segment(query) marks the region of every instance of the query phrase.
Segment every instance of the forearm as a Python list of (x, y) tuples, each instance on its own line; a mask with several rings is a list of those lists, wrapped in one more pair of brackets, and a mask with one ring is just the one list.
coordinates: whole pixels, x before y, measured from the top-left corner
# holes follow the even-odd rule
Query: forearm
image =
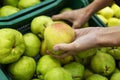
[(91, 16), (98, 11), (103, 8), (112, 4), (113, 2), (113, 0), (94, 0), (93, 2), (86, 7), (85, 6), (87, 13), (88, 11), (88, 16), (90, 17)]
[(104, 28), (103, 29), (99, 31), (101, 32), (98, 32), (97, 38), (98, 46), (102, 47), (105, 46), (109, 46), (107, 47), (112, 46), (110, 47), (115, 46), (120, 46), (120, 26), (116, 27)]

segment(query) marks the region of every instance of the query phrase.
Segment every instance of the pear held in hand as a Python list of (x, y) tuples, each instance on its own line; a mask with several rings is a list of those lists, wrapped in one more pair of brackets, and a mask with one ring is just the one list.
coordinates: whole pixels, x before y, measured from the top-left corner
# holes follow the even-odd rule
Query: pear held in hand
[(54, 51), (53, 48), (56, 44), (63, 43), (69, 43), (73, 41), (75, 37), (75, 33), (71, 26), (70, 26), (64, 22), (60, 21), (56, 21), (47, 26), (44, 33), (44, 37), (46, 49), (54, 54), (58, 54), (57, 55), (64, 53), (61, 51)]

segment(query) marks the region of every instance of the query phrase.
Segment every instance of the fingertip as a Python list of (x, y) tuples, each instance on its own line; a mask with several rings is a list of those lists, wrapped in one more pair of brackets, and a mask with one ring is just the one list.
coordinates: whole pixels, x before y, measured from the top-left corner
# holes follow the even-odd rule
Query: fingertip
[(58, 46), (54, 46), (53, 50), (54, 48), (54, 51), (58, 51), (59, 49), (59, 47)]

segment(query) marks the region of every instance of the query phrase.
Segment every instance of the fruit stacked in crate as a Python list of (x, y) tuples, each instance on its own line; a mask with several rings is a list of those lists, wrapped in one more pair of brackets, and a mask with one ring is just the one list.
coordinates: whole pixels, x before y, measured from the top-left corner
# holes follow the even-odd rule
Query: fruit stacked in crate
[(110, 6), (108, 6), (104, 8), (97, 12), (97, 15), (103, 22), (105, 24), (109, 27), (114, 26), (120, 26), (120, 7), (116, 4), (114, 3)]
[(21, 10), (34, 6), (41, 3), (43, 0), (1, 0), (0, 3), (0, 17), (3, 17), (11, 15), (20, 11)]
[[(14, 29), (4, 28), (5, 29), (0, 29), (0, 40), (1, 44), (0, 55), (0, 63), (5, 66), (4, 67), (5, 71), (10, 75), (6, 75), (9, 77), (13, 80), (96, 80), (94, 79), (101, 80), (119, 80), (120, 78), (120, 56), (119, 51), (120, 53), (120, 48), (118, 47), (109, 47), (95, 48), (87, 50), (83, 52), (79, 52), (75, 53), (77, 55), (71, 55), (64, 58), (58, 59), (60, 58), (55, 58), (54, 55), (58, 55), (65, 54), (65, 52), (63, 51), (55, 51), (53, 50), (53, 46), (60, 43), (65, 43), (65, 44), (69, 43), (73, 41), (75, 37), (75, 33), (73, 28), (70, 25), (63, 21), (54, 21), (48, 16), (42, 15), (36, 17), (31, 21), (30, 30), (27, 32), (23, 34), (20, 32)], [(67, 10), (71, 10), (69, 9), (67, 8)], [(88, 28), (89, 24), (87, 24)]]

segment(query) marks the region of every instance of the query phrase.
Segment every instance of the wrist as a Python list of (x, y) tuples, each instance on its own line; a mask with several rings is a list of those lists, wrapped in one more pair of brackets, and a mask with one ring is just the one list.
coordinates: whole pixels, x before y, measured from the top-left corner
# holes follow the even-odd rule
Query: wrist
[(119, 42), (120, 38), (119, 36), (120, 30), (120, 28), (118, 27), (113, 27), (109, 28), (101, 28), (97, 33), (96, 40), (98, 48), (99, 47), (106, 47), (119, 46), (120, 44), (120, 40)]
[(90, 16), (97, 12), (101, 9), (112, 4), (113, 2), (113, 0), (92, 0), (94, 1), (87, 6), (86, 5), (86, 9), (88, 13)]

